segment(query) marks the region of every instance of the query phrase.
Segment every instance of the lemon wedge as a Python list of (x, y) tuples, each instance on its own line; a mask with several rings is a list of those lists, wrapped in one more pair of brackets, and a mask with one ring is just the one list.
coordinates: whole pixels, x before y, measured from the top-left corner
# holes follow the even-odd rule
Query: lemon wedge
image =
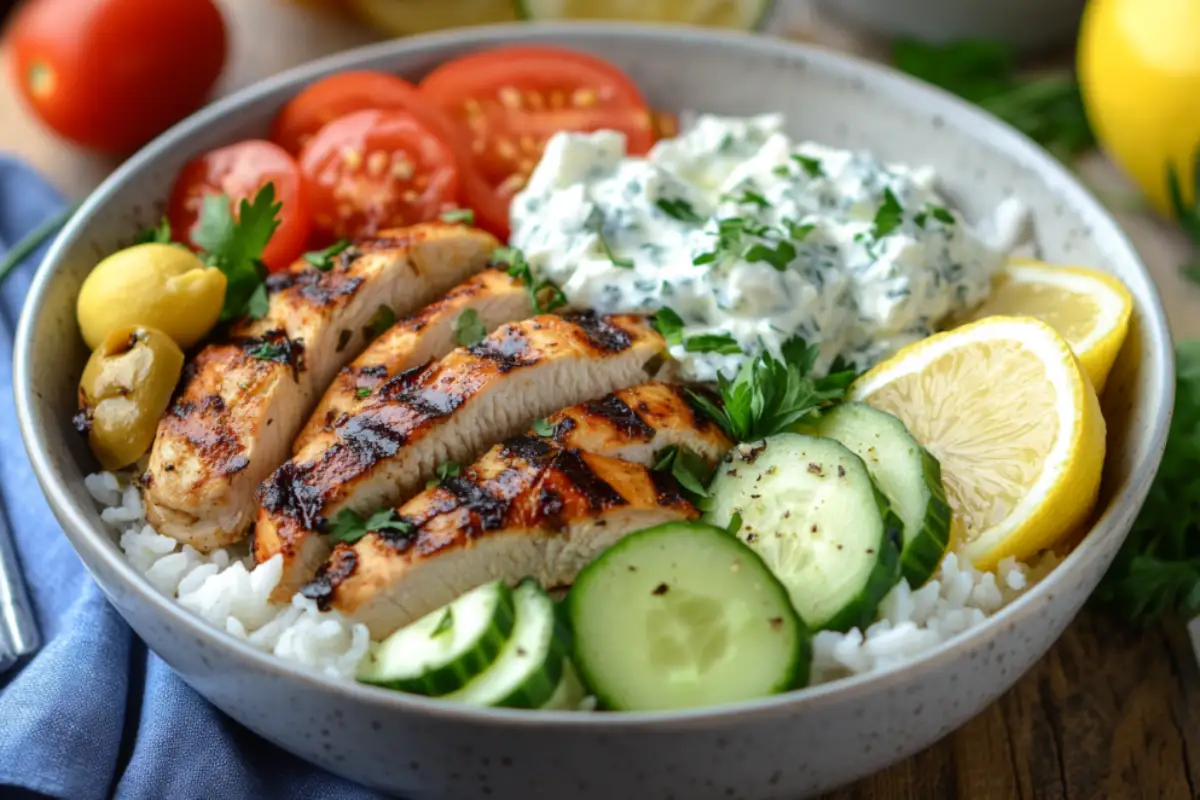
[(851, 387), (848, 399), (864, 401), (901, 419), (915, 438), (939, 460), (952, 515), (952, 544), (979, 569), (991, 569), (1007, 555), (1024, 560), (1051, 546), (1084, 523), (1095, 503), (1105, 454), (1105, 425), (1094, 389), (1067, 342), (1047, 324), (1034, 318), (993, 316), (917, 342), (870, 370)]
[(1080, 360), (1098, 394), (1102, 392), (1107, 378), (1127, 335), (1133, 303), (1129, 290), (1116, 278), (1101, 271), (1078, 267), (1055, 266), (1031, 259), (1013, 259), (998, 278), (988, 299), (961, 320), (965, 322), (995, 315), (1015, 315), (1035, 317), (1050, 325), (1067, 341)]

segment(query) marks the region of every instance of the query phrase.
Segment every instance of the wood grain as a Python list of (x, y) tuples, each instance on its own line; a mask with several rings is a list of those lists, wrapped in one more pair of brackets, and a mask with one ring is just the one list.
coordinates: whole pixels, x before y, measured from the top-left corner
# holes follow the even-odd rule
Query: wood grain
[[(1200, 798), (1200, 670), (1182, 625), (1138, 631), (1097, 613), (1084, 612), (1046, 657), (1002, 698), (961, 729), (912, 758), (828, 796), (831, 800), (870, 799), (1056, 800), (1142, 798)], [(305, 61), (377, 39), (378, 35), (352, 23), (298, 8), (280, 0), (222, 0), (232, 34), (231, 61), (217, 93), (223, 94)], [(81, 152), (47, 134), (25, 111), (7, 81), (0, 81), (0, 151), (12, 150), (47, 175), (67, 195), (78, 197), (89, 191), (115, 166), (115, 162)], [(1180, 233), (1144, 211), (1119, 209), (1114, 212), (1153, 273), (1176, 337), (1200, 336), (1200, 288), (1180, 277), (1177, 267), (1189, 253)], [(878, 53), (870, 44), (824, 26), (796, 0), (796, 37), (815, 40), (870, 56)], [(1131, 190), (1114, 167), (1097, 154), (1080, 165), (1081, 176), (1104, 197), (1129, 196)]]

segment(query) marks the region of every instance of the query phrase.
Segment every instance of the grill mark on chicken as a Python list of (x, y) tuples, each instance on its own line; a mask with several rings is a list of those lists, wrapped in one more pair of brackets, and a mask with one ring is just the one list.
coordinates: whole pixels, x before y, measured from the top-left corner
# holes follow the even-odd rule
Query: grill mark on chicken
[(585, 404), (585, 411), (608, 420), (624, 435), (630, 438), (640, 438), (646, 441), (653, 439), (655, 432), (635, 411), (615, 394), (611, 394), (600, 400)]
[(274, 329), (255, 337), (237, 337), (231, 341), (247, 355), (262, 361), (270, 361), (288, 365), (291, 369), (294, 380), (299, 381), (299, 373), (305, 369), (303, 341), (290, 339), (285, 330)]
[(553, 468), (560, 470), (581, 493), (588, 499), (589, 507), (595, 510), (626, 504), (628, 502), (606, 482), (595, 474), (580, 455), (580, 451), (572, 449), (560, 451), (553, 463)]
[(661, 505), (670, 505), (686, 501), (686, 499), (674, 477), (667, 472), (655, 470), (651, 474), (651, 478), (657, 491), (658, 501)]
[(537, 363), (537, 358), (529, 353), (529, 342), (523, 331), (515, 325), (507, 325), (498, 330), (496, 334), (469, 348), (468, 352), (476, 356), (496, 363), (501, 373), (506, 373), (518, 368)]
[(274, 513), (284, 513), (298, 520), (307, 527), (313, 528), (324, 527), (324, 518), (321, 513), (322, 505), (320, 492), (307, 484), (303, 479), (303, 467), (289, 460), (277, 470), (259, 487), (259, 502), (265, 508)]
[(594, 347), (612, 352), (618, 352), (627, 348), (631, 343), (631, 338), (627, 332), (611, 324), (609, 320), (593, 311), (589, 310), (565, 315), (563, 316), (578, 326)]
[(549, 442), (535, 435), (523, 434), (509, 439), (501, 445), (501, 457), (510, 457), (514, 456), (528, 462), (537, 462), (556, 452)]
[(442, 488), (456, 499), (460, 505), (466, 508), (471, 514), (472, 527), (466, 531), (467, 535), (473, 535), (481, 531), (491, 530), (500, 526), (509, 507), (509, 501), (488, 491), (468, 478), (460, 476), (447, 480), (441, 484)]
[(331, 558), (320, 570), (314, 580), (301, 589), (301, 593), (306, 597), (314, 601), (320, 611), (328, 611), (334, 594), (334, 588), (354, 574), (358, 564), (357, 554), (352, 550), (344, 550), (337, 553), (335, 558)]

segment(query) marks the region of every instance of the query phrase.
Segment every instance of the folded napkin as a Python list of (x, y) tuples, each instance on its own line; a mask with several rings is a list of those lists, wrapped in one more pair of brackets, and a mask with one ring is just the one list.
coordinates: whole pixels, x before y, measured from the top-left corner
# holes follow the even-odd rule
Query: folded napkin
[[(183, 798), (367, 798), (379, 795), (304, 763), (249, 732), (203, 700), (137, 638), (109, 604), (83, 566), (54, 519), (35, 480), (17, 429), (12, 390), (12, 350), (15, 328), (31, 279), (45, 252), (44, 246), (8, 277), (0, 289), (0, 491), (45, 644), (37, 656), (0, 678), (0, 797), (12, 796), (18, 788), (69, 800), (111, 797), (156, 800)], [(0, 156), (0, 255), (63, 205), (62, 197), (20, 162)]]

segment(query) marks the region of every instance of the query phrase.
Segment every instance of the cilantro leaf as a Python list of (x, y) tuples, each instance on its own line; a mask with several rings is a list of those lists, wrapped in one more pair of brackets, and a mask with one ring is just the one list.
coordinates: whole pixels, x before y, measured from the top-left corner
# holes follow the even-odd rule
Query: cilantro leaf
[(786, 271), (789, 265), (796, 258), (797, 252), (795, 246), (788, 241), (780, 241), (773, 248), (759, 242), (751, 246), (744, 255), (746, 261), (752, 263), (766, 262), (779, 272)]
[(286, 358), (288, 347), (283, 344), (268, 342), (262, 342), (246, 352), (247, 354), (259, 360), (276, 361)]
[(749, 189), (743, 189), (740, 194), (732, 198), (736, 203), (743, 205), (754, 205), (760, 208), (769, 208), (773, 206), (763, 195)]
[(702, 393), (690, 391), (691, 398), (737, 442), (755, 441), (776, 433), (788, 431), (799, 421), (829, 404), (841, 400), (855, 373), (839, 362), (835, 362), (836, 369), (820, 380), (810, 374), (820, 352), (815, 345), (808, 345), (800, 337), (793, 337), (781, 346), (781, 361), (765, 350), (756, 357), (745, 361), (735, 378), (731, 380), (721, 373), (717, 378), (722, 402), (718, 404)]
[(454, 336), (459, 345), (465, 347), (471, 347), (478, 343), (486, 337), (487, 332), (486, 328), (475, 309), (469, 308), (461, 313), (454, 323)]
[(172, 229), (169, 220), (164, 216), (155, 227), (147, 228), (143, 229), (136, 234), (133, 240), (134, 245), (151, 243), (168, 244), (173, 244), (172, 233)]
[(705, 220), (696, 212), (690, 202), (681, 198), (666, 199), (661, 198), (656, 201), (656, 207), (664, 213), (673, 218), (681, 221), (693, 223), (701, 223)]
[(877, 210), (873, 221), (872, 232), (873, 238), (877, 240), (884, 238), (895, 230), (903, 223), (903, 209), (895, 195), (890, 188), (885, 188), (883, 194), (883, 202)]
[(1175, 406), (1167, 442), (1160, 466), (1145, 503), (1127, 538), (1093, 596), (1092, 601), (1135, 623), (1150, 624), (1167, 615), (1178, 615), (1186, 619), (1200, 612), (1200, 480), (1195, 466), (1200, 462), (1200, 437), (1195, 436), (1200, 427), (1200, 339), (1176, 344), (1177, 377)]
[(355, 543), (371, 532), (390, 531), (401, 534), (412, 534), (416, 529), (412, 523), (400, 518), (393, 509), (383, 509), (372, 514), (368, 519), (350, 509), (344, 509), (335, 516), (329, 526), (330, 540), (351, 544)]
[(428, 480), (426, 484), (426, 488), (431, 488), (440, 484), (451, 478), (458, 477), (461, 473), (461, 466), (456, 462), (447, 460), (439, 463), (435, 469), (434, 477)]
[(499, 247), (494, 250), (491, 259), (493, 264), (507, 264), (507, 275), (523, 282), (529, 293), (533, 310), (538, 314), (549, 313), (560, 307), (567, 305), (566, 295), (553, 281), (537, 277), (521, 251), (512, 247)]
[(360, 387), (356, 389), (356, 398), (363, 399), (369, 397), (373, 391), (367, 387)]
[(685, 446), (673, 445), (655, 453), (653, 470), (670, 474), (694, 503), (698, 499), (708, 497), (709, 493), (706, 487), (712, 471), (707, 462), (700, 456)]
[(220, 319), (227, 322), (245, 316), (261, 318), (267, 311), (267, 298), (264, 283), (266, 270), (261, 261), (262, 253), (280, 223), (279, 214), (283, 204), (276, 201), (274, 183), (266, 183), (251, 200), (241, 199), (235, 219), (231, 201), (224, 195), (204, 195), (198, 222), (192, 232), (192, 242), (203, 251), (204, 260), (222, 271), (227, 277), (226, 293)]
[(335, 261), (335, 257), (340, 254), (351, 246), (351, 242), (344, 240), (340, 240), (329, 247), (322, 250), (306, 252), (303, 256), (305, 261), (320, 271), (328, 271), (333, 268)]
[(734, 338), (728, 333), (717, 334), (709, 333), (690, 336), (683, 340), (684, 350), (688, 352), (703, 353), (716, 353), (726, 355), (743, 353), (742, 349)]
[(553, 436), (556, 430), (556, 426), (544, 418), (533, 420), (532, 428), (538, 437), (548, 438)]
[(791, 157), (811, 179), (824, 176), (824, 172), (820, 159), (809, 157), (798, 154), (792, 154)]
[(448, 210), (442, 213), (440, 217), (441, 221), (450, 224), (458, 224), (473, 225), (475, 219), (474, 210), (466, 208), (458, 208)]
[(663, 337), (670, 346), (682, 343), (682, 330), (684, 326), (682, 318), (672, 309), (668, 307), (661, 307), (654, 317), (654, 327)]

